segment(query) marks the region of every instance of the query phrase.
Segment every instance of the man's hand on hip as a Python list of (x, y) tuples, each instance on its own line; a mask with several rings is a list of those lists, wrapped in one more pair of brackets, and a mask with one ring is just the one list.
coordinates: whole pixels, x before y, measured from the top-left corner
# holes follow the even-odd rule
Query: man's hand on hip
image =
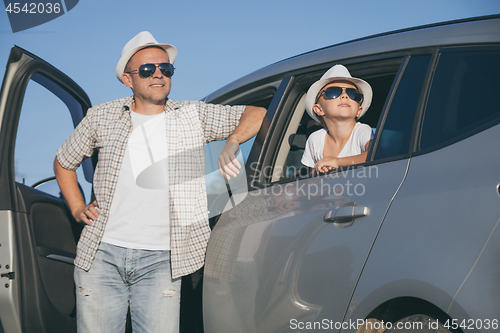
[(92, 225), (93, 221), (94, 221), (98, 218), (99, 213), (96, 208), (98, 208), (98, 206), (97, 201), (93, 201), (92, 203), (86, 206), (80, 208), (76, 210), (75, 214), (74, 212), (74, 217), (77, 222), (83, 222), (87, 224), (88, 225)]

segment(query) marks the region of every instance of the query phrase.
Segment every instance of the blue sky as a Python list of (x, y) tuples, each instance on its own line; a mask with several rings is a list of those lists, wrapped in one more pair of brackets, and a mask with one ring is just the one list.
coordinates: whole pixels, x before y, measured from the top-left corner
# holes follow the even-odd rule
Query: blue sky
[(94, 105), (131, 94), (130, 90), (122, 85), (115, 77), (114, 70), (124, 44), (140, 31), (149, 30), (159, 42), (171, 43), (178, 48), (179, 53), (170, 97), (175, 100), (200, 99), (222, 86), (244, 75), (276, 61), (314, 49), (365, 36), (414, 26), (462, 18), (500, 13), (500, 0), (376, 0), (341, 1), (335, 0), (264, 0), (242, 1), (215, 0), (207, 1), (172, 1), (130, 0), (114, 1), (80, 0), (76, 7), (61, 17), (39, 26), (17, 33), (12, 33), (6, 12), (0, 12), (0, 71), (2, 78), (10, 49), (15, 43), (49, 62), (73, 78), (88, 94)]
[[(17, 33), (12, 32), (6, 12), (0, 11), (0, 74), (3, 78), (10, 49), (17, 45), (35, 54), (58, 68), (69, 76), (86, 91), (93, 105), (131, 95), (131, 91), (115, 78), (115, 68), (123, 46), (140, 31), (149, 30), (158, 41), (175, 45), (178, 51), (170, 98), (174, 100), (198, 100), (236, 79), (274, 62), (315, 49), (358, 38), (399, 29), (445, 21), (500, 13), (500, 0), (359, 0), (355, 1), (323, 0), (260, 0), (244, 1), (226, 0), (192, 1), (188, 0), (178, 1), (127, 0), (115, 1), (81, 0), (71, 11), (45, 24)], [(26, 121), (26, 126), (19, 126), (15, 155), (16, 177), (20, 182), (25, 177), (27, 186), (52, 175), (52, 163), (56, 150), (73, 129), (66, 110), (60, 117), (52, 104), (40, 102), (54, 98), (46, 95), (41, 98), (25, 99), (20, 122)], [(46, 92), (35, 85), (28, 85), (27, 93), (38, 97)], [(22, 116), (25, 108), (34, 112), (34, 116)], [(82, 183), (87, 193), (91, 185)]]

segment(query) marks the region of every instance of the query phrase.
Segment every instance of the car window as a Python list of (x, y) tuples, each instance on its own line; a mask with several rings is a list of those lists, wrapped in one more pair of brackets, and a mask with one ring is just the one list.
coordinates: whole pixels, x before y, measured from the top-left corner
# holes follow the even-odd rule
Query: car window
[(424, 150), (444, 144), (448, 144), (482, 129), (489, 124), (493, 124), (499, 121), (500, 115), (500, 106), (495, 101), (500, 90), (500, 49), (486, 51), (448, 52), (440, 54), (426, 108), (424, 118), (420, 142), (420, 149)]
[[(283, 132), (283, 137), (278, 150), (276, 159), (269, 178), (270, 182), (278, 181), (301, 175), (305, 175), (310, 171), (301, 163), (301, 159), (304, 152), (307, 139), (312, 133), (322, 128), (321, 124), (312, 119), (305, 110), (305, 105), (304, 101), (307, 91), (312, 84), (322, 76), (326, 69), (312, 74), (308, 74), (297, 78), (296, 91), (288, 97), (294, 99), (294, 103), (289, 103), (288, 110), (283, 110), (282, 115), (288, 118), (288, 122)], [(372, 103), (368, 111), (360, 120), (361, 123), (367, 124), (375, 130), (398, 70), (404, 58), (393, 58), (373, 62), (348, 65), (347, 66), (352, 76), (361, 78), (365, 80), (372, 86), (373, 92), (373, 98)]]
[[(227, 141), (214, 141), (204, 145), (205, 167), (205, 179), (207, 191), (207, 199), (209, 214), (209, 218), (220, 215), (224, 210), (233, 193), (246, 192), (248, 188), (245, 166), (248, 160), (255, 138), (255, 137), (240, 145), (237, 158), (242, 167), (238, 176), (229, 180), (225, 180), (220, 173), (218, 169), (218, 158)], [(267, 109), (272, 101), (276, 88), (269, 88), (248, 94), (243, 97), (230, 101), (230, 105), (249, 105), (263, 107)], [(231, 202), (234, 207), (237, 203)]]
[(244, 166), (247, 160), (251, 146), (254, 140), (254, 138), (241, 145), (237, 157), (238, 161), (242, 167), (238, 176), (229, 180), (225, 180), (220, 173), (218, 169), (218, 158), (224, 147), (226, 142), (224, 141), (215, 141), (205, 145), (204, 147), (205, 163), (205, 178), (207, 193), (207, 200), (209, 212), (209, 218), (216, 216), (222, 213), (229, 199), (232, 192), (242, 191), (246, 191), (247, 187), (247, 180)]
[[(71, 133), (74, 128), (74, 122), (78, 122), (81, 118), (81, 105), (74, 100), (71, 95), (66, 92), (58, 91), (51, 81), (39, 74), (34, 74), (27, 87), (25, 94), (17, 131), (14, 156), (15, 172), (15, 181), (30, 186), (35, 186), (37, 189), (56, 196), (60, 196), (57, 183), (53, 182), (54, 173), (53, 164), (57, 149)], [(81, 167), (77, 171), (78, 179), (87, 199), (90, 199), (91, 183), (86, 180)], [(50, 186), (42, 186), (45, 182), (50, 183)]]
[(404, 154), (408, 154), (410, 141), (412, 136), (412, 131), (419, 100), (422, 93), (423, 84), (431, 57), (430, 55), (412, 56), (405, 69), (401, 80), (398, 86), (394, 97), (392, 101), (380, 135), (375, 153), (375, 159), (380, 159), (393, 157)]

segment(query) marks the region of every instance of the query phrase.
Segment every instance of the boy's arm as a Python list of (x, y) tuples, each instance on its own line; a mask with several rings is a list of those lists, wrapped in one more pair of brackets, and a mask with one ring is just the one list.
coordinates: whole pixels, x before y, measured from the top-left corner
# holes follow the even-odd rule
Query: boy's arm
[(70, 209), (71, 213), (77, 222), (84, 222), (89, 225), (93, 224), (91, 220), (95, 220), (100, 213), (95, 209), (98, 206), (96, 201), (86, 206), (78, 185), (77, 176), (75, 171), (68, 170), (62, 167), (56, 157), (54, 161), (54, 170), (57, 181), (63, 196)]
[(241, 116), (240, 121), (238, 125), (227, 139), (224, 147), (218, 159), (219, 172), (228, 180), (231, 176), (236, 177), (241, 167), (240, 163), (237, 161), (236, 156), (240, 144), (250, 139), (258, 133), (267, 110), (265, 108), (252, 106), (246, 106), (244, 111)]
[(335, 168), (357, 164), (364, 163), (366, 159), (371, 145), (372, 139), (365, 144), (365, 152), (357, 155), (350, 156), (338, 158), (339, 157), (325, 157), (317, 162), (314, 167), (314, 170), (322, 173), (327, 172)]

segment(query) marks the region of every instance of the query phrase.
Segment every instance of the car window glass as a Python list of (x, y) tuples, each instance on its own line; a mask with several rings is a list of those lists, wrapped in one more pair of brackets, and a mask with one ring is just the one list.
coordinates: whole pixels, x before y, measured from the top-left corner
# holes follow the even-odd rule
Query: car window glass
[(456, 52), (444, 53), (440, 55), (433, 80), (425, 113), (420, 143), (420, 149), (427, 149), (437, 145), (451, 142), (466, 134), (478, 129), (482, 126), (500, 117), (500, 105), (494, 102), (500, 90), (500, 51), (471, 52)]
[(408, 153), (416, 111), (418, 106), (418, 102), (421, 95), (423, 84), (431, 56), (429, 55), (415, 56), (411, 58), (405, 70), (402, 78), (397, 88), (395, 96), (391, 104), (388, 115), (385, 121), (375, 154), (375, 159), (379, 159), (392, 157)]
[[(74, 129), (72, 116), (67, 105), (53, 93), (35, 81), (30, 79), (26, 90), (17, 131), (14, 156), (16, 182), (31, 186), (35, 185), (37, 189), (44, 191), (50, 186), (42, 186), (44, 180), (51, 181), (50, 177), (54, 177), (53, 164), (57, 149), (71, 133)], [(87, 199), (90, 198), (91, 184), (86, 181), (81, 166), (77, 171), (78, 179)], [(47, 193), (55, 195), (59, 192), (51, 186)]]
[(237, 159), (242, 167), (237, 177), (233, 177), (229, 180), (225, 180), (220, 173), (218, 169), (218, 158), (224, 147), (226, 142), (224, 141), (215, 141), (208, 144), (204, 145), (205, 164), (205, 178), (207, 193), (207, 199), (209, 211), (209, 218), (216, 216), (221, 214), (232, 192), (247, 190), (247, 180), (244, 166), (247, 160), (254, 138), (240, 145), (240, 149), (237, 155)]
[[(255, 137), (241, 144), (236, 158), (242, 167), (237, 177), (226, 180), (223, 178), (218, 169), (218, 158), (227, 141), (214, 141), (204, 145), (205, 169), (205, 178), (207, 193), (207, 199), (209, 214), (209, 219), (221, 214), (230, 198), (233, 193), (247, 192), (247, 180), (245, 168), (247, 161), (255, 139)], [(274, 95), (274, 91), (266, 90), (266, 95), (259, 94), (253, 98), (248, 96), (243, 100), (239, 100), (232, 104), (260, 106), (267, 109)], [(237, 203), (232, 202), (233, 206)]]

